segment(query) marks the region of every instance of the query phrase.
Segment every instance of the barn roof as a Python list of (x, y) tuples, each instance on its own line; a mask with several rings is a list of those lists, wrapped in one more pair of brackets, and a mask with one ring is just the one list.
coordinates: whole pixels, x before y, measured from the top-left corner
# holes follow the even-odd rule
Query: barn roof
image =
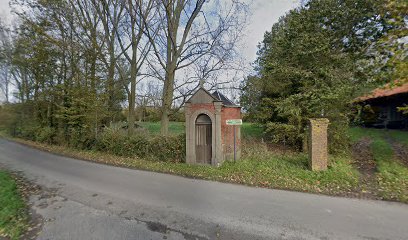
[(398, 81), (396, 81), (392, 84), (386, 84), (385, 86), (375, 89), (368, 94), (364, 96), (360, 97), (356, 99), (358, 102), (363, 102), (369, 100), (375, 99), (392, 96), (405, 93), (408, 93), (408, 82), (406, 83), (402, 83)]

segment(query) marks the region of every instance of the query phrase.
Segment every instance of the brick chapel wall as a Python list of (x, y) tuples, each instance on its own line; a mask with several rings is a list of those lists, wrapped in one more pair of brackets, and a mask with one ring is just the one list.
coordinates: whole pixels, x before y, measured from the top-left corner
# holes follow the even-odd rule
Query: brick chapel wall
[[(241, 109), (238, 107), (223, 107), (221, 113), (221, 127), (222, 145), (224, 153), (224, 159), (227, 160), (233, 160), (234, 148), (233, 126), (229, 125), (226, 125), (226, 120), (231, 119), (240, 119), (241, 117)], [(240, 126), (235, 126), (236, 128), (236, 143), (237, 155), (237, 159), (239, 159), (240, 155), (241, 144), (240, 135), (241, 135)]]
[(212, 113), (213, 113), (215, 112), (215, 108), (213, 104), (214, 103), (203, 103), (201, 104), (192, 104), (191, 107), (191, 113), (195, 113), (197, 110), (201, 110), (203, 109), (207, 110)]

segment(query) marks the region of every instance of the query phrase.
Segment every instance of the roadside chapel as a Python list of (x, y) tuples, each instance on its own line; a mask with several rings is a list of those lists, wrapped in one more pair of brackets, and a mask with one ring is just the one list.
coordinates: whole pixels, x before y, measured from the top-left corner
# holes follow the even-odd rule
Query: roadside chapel
[(202, 87), (192, 95), (185, 105), (186, 131), (186, 162), (190, 164), (207, 164), (215, 166), (219, 166), (224, 160), (239, 160), (241, 153), (241, 132), (240, 125), (228, 125), (226, 120), (237, 120), (241, 121), (241, 107), (235, 104), (221, 93), (217, 91), (210, 93)]

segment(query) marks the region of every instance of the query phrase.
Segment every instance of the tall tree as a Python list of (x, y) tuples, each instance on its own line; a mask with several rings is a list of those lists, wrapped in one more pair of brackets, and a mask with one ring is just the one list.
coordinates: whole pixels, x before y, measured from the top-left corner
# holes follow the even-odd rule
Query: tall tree
[[(237, 32), (243, 29), (246, 15), (246, 5), (238, 1), (233, 1), (229, 4), (222, 1), (188, 0), (156, 0), (159, 10), (157, 15), (158, 19), (157, 24), (150, 24), (146, 32), (152, 45), (154, 51), (155, 59), (150, 61), (149, 64), (154, 76), (163, 82), (162, 100), (161, 133), (166, 136), (168, 132), (169, 119), (174, 98), (176, 79), (176, 72), (191, 66), (204, 57), (212, 54), (215, 56), (217, 52), (231, 53), (233, 48), (228, 48), (237, 41)], [(217, 61), (208, 63), (216, 65)]]
[(103, 29), (103, 40), (106, 44), (106, 48), (108, 59), (104, 61), (107, 69), (106, 81), (107, 105), (108, 110), (111, 114), (109, 121), (115, 121), (116, 116), (120, 111), (119, 109), (120, 99), (118, 90), (119, 88), (115, 82), (117, 61), (122, 53), (118, 53), (117, 46), (117, 36), (119, 25), (124, 13), (125, 7), (125, 1), (117, 0), (102, 0), (100, 1), (92, 0), (92, 3), (101, 22), (101, 26)]
[(3, 94), (5, 98), (5, 102), (8, 103), (9, 101), (11, 81), (11, 70), (12, 48), (12, 42), (10, 30), (8, 28), (5, 23), (2, 22), (4, 21), (0, 16), (0, 90), (2, 94)]
[[(140, 75), (140, 71), (150, 51), (150, 41), (143, 38), (147, 25), (150, 25), (152, 18), (155, 12), (155, 0), (135, 0), (137, 1), (128, 0), (126, 7), (126, 14), (130, 23), (126, 22), (122, 29), (122, 34), (117, 34), (119, 44), (124, 55), (130, 66), (130, 71), (129, 82), (125, 81), (125, 87), (127, 91), (129, 104), (128, 111), (128, 134), (131, 135), (134, 133), (135, 123), (136, 95), (137, 76)], [(126, 74), (119, 65), (120, 74), (124, 75)], [(126, 36), (128, 40), (128, 46), (124, 41), (124, 36)], [(130, 81), (130, 89), (127, 87)], [(130, 54), (128, 54), (128, 50), (130, 47)]]
[(348, 106), (358, 86), (364, 83), (367, 79), (359, 64), (360, 60), (366, 58), (366, 52), (373, 41), (378, 41), (387, 29), (385, 19), (378, 18), (379, 12), (375, 1), (327, 0), (313, 0), (300, 7), (291, 11), (275, 24), (270, 32), (265, 33), (264, 39), (259, 49), (256, 66), (259, 76), (248, 77), (244, 84), (242, 103), (249, 111), (250, 116), (265, 123), (268, 131), (273, 141), (282, 141), (300, 146), (303, 140), (307, 119), (320, 116), (328, 117), (332, 122), (329, 134), (332, 149), (347, 142), (346, 137), (343, 133), (348, 123), (347, 114)]

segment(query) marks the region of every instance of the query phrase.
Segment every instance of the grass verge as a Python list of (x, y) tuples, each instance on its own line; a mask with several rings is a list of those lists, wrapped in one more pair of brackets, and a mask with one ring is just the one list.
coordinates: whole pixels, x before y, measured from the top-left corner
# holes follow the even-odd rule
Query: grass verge
[(354, 190), (358, 183), (358, 174), (352, 167), (347, 157), (332, 157), (330, 166), (327, 172), (313, 172), (307, 169), (307, 156), (303, 154), (289, 154), (283, 155), (266, 151), (259, 151), (259, 147), (253, 150), (249, 149), (244, 159), (237, 162), (226, 162), (218, 168), (209, 166), (190, 165), (183, 163), (177, 163), (154, 161), (136, 158), (126, 158), (95, 151), (83, 151), (60, 146), (50, 145), (19, 139), (12, 140), (43, 150), (75, 158), (111, 165), (151, 171), (166, 173), (188, 177), (209, 180), (241, 184), (252, 186), (308, 192), (325, 194), (330, 195), (345, 195)]
[(408, 168), (403, 165), (397, 160), (390, 142), (386, 139), (390, 137), (397, 141), (403, 143), (405, 139), (408, 139), (408, 132), (396, 131), (389, 131), (377, 129), (350, 128), (350, 133), (353, 143), (364, 137), (369, 137), (372, 141), (370, 147), (377, 166), (376, 176), (376, 180), (378, 183), (378, 193), (381, 199), (398, 201), (408, 203)]
[(26, 205), (18, 190), (16, 182), (11, 176), (10, 174), (4, 171), (0, 170), (0, 238), (3, 237), (13, 239), (19, 239), (19, 238), (27, 228), (28, 218), (28, 214), (26, 210)]
[(391, 144), (382, 138), (374, 138), (371, 147), (373, 152), (373, 156), (377, 164), (377, 172), (376, 176), (379, 186), (378, 190), (380, 195), (383, 199), (390, 200), (394, 200), (403, 202), (408, 203), (408, 168), (407, 168), (397, 161), (396, 162), (394, 154)]

